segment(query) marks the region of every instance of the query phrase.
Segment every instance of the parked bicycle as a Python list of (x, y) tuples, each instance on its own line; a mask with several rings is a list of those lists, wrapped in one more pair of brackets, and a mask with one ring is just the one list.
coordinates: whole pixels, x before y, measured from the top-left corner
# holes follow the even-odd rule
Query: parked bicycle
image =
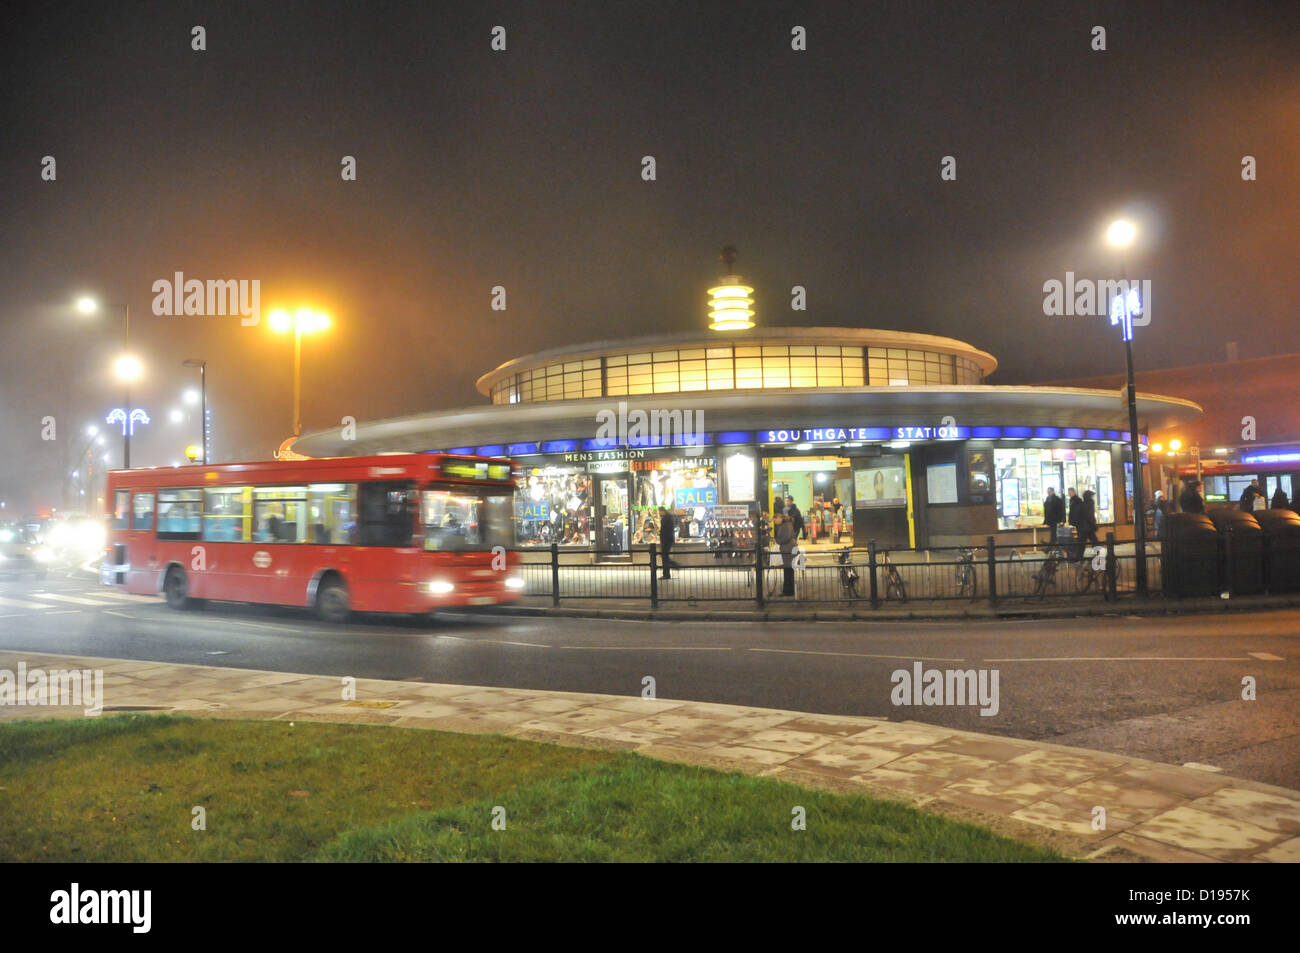
[(1108, 592), (1110, 569), (1107, 563), (1106, 551), (1101, 547), (1093, 547), (1085, 550), (1083, 560), (1076, 573), (1076, 582), (1077, 592), (1086, 593), (1096, 587), (1097, 591), (1104, 593)]
[(1048, 550), (1039, 570), (1030, 576), (1034, 583), (1034, 596), (1045, 597), (1048, 588), (1055, 588), (1057, 583), (1057, 572), (1060, 563), (1066, 561), (1068, 557), (1064, 550), (1058, 546)]
[(839, 580), (841, 587), (844, 591), (846, 598), (853, 599), (860, 598), (857, 587), (860, 578), (858, 572), (852, 564), (852, 546), (841, 549), (837, 556)]
[(886, 599), (895, 598), (900, 602), (907, 603), (906, 587), (897, 569), (889, 560), (889, 554), (887, 550), (882, 552), (882, 565), (885, 573), (886, 589)]
[(977, 549), (973, 547), (960, 547), (957, 558), (958, 562), (956, 570), (960, 596), (970, 596), (971, 602), (976, 599), (978, 592), (978, 585), (974, 562)]

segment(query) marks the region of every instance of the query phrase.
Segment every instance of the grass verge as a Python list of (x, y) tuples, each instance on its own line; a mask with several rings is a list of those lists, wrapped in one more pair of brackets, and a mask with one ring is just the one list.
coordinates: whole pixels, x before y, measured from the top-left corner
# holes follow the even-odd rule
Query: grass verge
[[(811, 790), (783, 782), (656, 761), (632, 754), (572, 748), (506, 738), (375, 726), (196, 719), (166, 715), (126, 715), (96, 719), (13, 722), (0, 725), (0, 861), (1054, 861), (1060, 854), (993, 834), (986, 829), (873, 798)], [(806, 817), (806, 830), (791, 829), (798, 807)], [(196, 806), (204, 811), (206, 830), (194, 830)]]

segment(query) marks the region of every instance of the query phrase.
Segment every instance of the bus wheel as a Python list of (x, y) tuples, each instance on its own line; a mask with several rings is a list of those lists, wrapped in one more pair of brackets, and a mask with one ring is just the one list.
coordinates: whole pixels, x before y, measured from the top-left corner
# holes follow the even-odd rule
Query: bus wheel
[(350, 601), (347, 589), (343, 582), (336, 578), (332, 578), (322, 584), (318, 590), (316, 603), (317, 613), (323, 621), (331, 623), (343, 623), (348, 620), (350, 613)]
[(164, 581), (164, 593), (168, 607), (175, 609), (184, 609), (189, 607), (190, 601), (188, 597), (188, 581), (184, 571), (174, 565), (168, 572)]

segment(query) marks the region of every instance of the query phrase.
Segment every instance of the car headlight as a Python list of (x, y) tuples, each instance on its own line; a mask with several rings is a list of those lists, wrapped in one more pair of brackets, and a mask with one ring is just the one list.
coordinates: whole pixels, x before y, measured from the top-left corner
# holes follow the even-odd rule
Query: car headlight
[(45, 563), (51, 562), (55, 559), (55, 555), (52, 549), (46, 545), (36, 549), (35, 556), (38, 561)]
[(451, 593), (455, 588), (452, 583), (444, 580), (435, 580), (428, 584), (429, 593), (442, 595)]
[(521, 577), (507, 577), (505, 581), (505, 586), (510, 589), (521, 590), (525, 587), (525, 582)]

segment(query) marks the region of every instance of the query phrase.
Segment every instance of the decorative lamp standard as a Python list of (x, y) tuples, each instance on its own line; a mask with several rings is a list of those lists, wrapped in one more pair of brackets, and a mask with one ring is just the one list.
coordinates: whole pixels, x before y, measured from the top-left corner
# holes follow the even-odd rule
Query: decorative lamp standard
[[(1130, 431), (1129, 440), (1133, 479), (1134, 537), (1136, 564), (1136, 587), (1139, 598), (1147, 596), (1147, 573), (1145, 543), (1145, 511), (1132, 348), (1133, 316), (1141, 312), (1143, 304), (1139, 299), (1136, 288), (1130, 287), (1122, 292), (1110, 305), (1111, 325), (1120, 324), (1125, 347), (1127, 375), (1127, 401)], [(1126, 280), (1123, 250), (1131, 244), (1136, 236), (1136, 228), (1128, 221), (1118, 220), (1111, 224), (1107, 232), (1107, 241), (1121, 253), (1121, 281)]]
[(743, 279), (733, 272), (738, 250), (733, 246), (726, 246), (722, 251), (721, 257), (728, 273), (720, 278), (720, 285), (709, 289), (710, 329), (716, 331), (748, 330), (754, 326), (752, 306), (755, 302), (750, 296), (755, 289), (743, 284)]

